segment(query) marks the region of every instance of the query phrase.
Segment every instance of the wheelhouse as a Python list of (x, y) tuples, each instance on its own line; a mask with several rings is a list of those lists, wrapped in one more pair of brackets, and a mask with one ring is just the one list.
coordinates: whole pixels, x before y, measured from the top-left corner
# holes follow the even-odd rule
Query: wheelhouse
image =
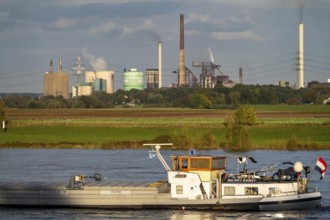
[(226, 169), (227, 163), (227, 157), (225, 156), (208, 156), (190, 155), (188, 155), (183, 156), (172, 156), (172, 170), (174, 171), (191, 172), (198, 173), (203, 181), (209, 181), (213, 179), (217, 179), (219, 172), (223, 173)]

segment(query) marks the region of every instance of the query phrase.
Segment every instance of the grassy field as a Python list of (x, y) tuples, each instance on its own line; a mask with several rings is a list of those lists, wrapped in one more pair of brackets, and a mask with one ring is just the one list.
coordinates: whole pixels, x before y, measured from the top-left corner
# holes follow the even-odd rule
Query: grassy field
[[(223, 124), (226, 115), (233, 112), (232, 110), (203, 110), (181, 109), (80, 109), (40, 110), (12, 110), (7, 110), (8, 128), (6, 133), (0, 133), (0, 147), (23, 147), (27, 146), (58, 147), (99, 147), (109, 142), (134, 142), (149, 141), (161, 135), (173, 135), (181, 132), (183, 127), (188, 127), (191, 135), (201, 133), (214, 135), (219, 144), (224, 141), (225, 128)], [(305, 144), (326, 147), (330, 146), (330, 106), (290, 106), (280, 105), (278, 106), (254, 106), (257, 112), (258, 124), (248, 128), (251, 140), (254, 146), (259, 149), (272, 148), (278, 148), (284, 145), (290, 137), (295, 136), (301, 145)]]

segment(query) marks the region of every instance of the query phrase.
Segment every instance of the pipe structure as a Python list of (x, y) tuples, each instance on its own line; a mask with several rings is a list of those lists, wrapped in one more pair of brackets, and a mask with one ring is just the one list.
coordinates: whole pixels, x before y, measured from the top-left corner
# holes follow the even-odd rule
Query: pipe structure
[(300, 22), (299, 27), (299, 40), (298, 57), (297, 75), (297, 80), (296, 87), (297, 89), (305, 87), (304, 86), (304, 27), (302, 22)]
[(185, 61), (184, 44), (184, 15), (182, 14), (180, 14), (180, 43), (179, 64), (179, 75), (178, 86), (183, 86), (186, 84), (185, 79)]

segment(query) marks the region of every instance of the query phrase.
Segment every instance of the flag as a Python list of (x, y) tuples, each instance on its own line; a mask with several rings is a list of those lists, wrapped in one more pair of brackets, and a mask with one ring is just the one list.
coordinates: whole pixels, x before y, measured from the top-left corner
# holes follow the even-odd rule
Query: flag
[(322, 180), (324, 176), (327, 169), (327, 164), (321, 156), (318, 156), (316, 164), (315, 169), (320, 172), (321, 175), (320, 180)]
[(154, 158), (156, 156), (156, 152), (154, 151), (149, 151), (149, 158), (150, 160)]

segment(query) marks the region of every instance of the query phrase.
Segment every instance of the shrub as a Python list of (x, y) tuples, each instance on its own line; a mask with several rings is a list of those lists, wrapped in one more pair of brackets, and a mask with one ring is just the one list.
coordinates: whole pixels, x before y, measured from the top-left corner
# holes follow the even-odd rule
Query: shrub
[(286, 145), (287, 150), (297, 150), (299, 147), (298, 141), (295, 135), (293, 135), (287, 140)]
[(245, 151), (250, 149), (251, 148), (251, 144), (248, 132), (246, 128), (242, 125), (238, 124), (233, 125), (235, 126), (229, 127), (227, 128), (225, 134), (225, 143), (224, 145), (226, 149), (237, 151)]
[(210, 108), (212, 104), (211, 102), (205, 95), (201, 94), (196, 94), (191, 97), (191, 107), (195, 109), (202, 109), (206, 108), (206, 109)]
[(197, 149), (213, 149), (218, 147), (218, 145), (217, 140), (215, 136), (211, 134), (205, 134), (198, 132), (194, 132), (190, 130), (188, 126), (184, 126), (181, 130), (180, 132), (175, 132), (174, 134), (170, 135), (160, 135), (155, 138), (156, 139), (151, 140), (156, 143), (165, 143), (169, 142), (173, 143), (174, 147), (178, 149), (184, 149), (186, 150), (194, 148)]
[(235, 124), (239, 124), (246, 125), (250, 126), (256, 124), (256, 114), (253, 108), (248, 105), (242, 105), (235, 113), (235, 117), (234, 115), (235, 120)]

